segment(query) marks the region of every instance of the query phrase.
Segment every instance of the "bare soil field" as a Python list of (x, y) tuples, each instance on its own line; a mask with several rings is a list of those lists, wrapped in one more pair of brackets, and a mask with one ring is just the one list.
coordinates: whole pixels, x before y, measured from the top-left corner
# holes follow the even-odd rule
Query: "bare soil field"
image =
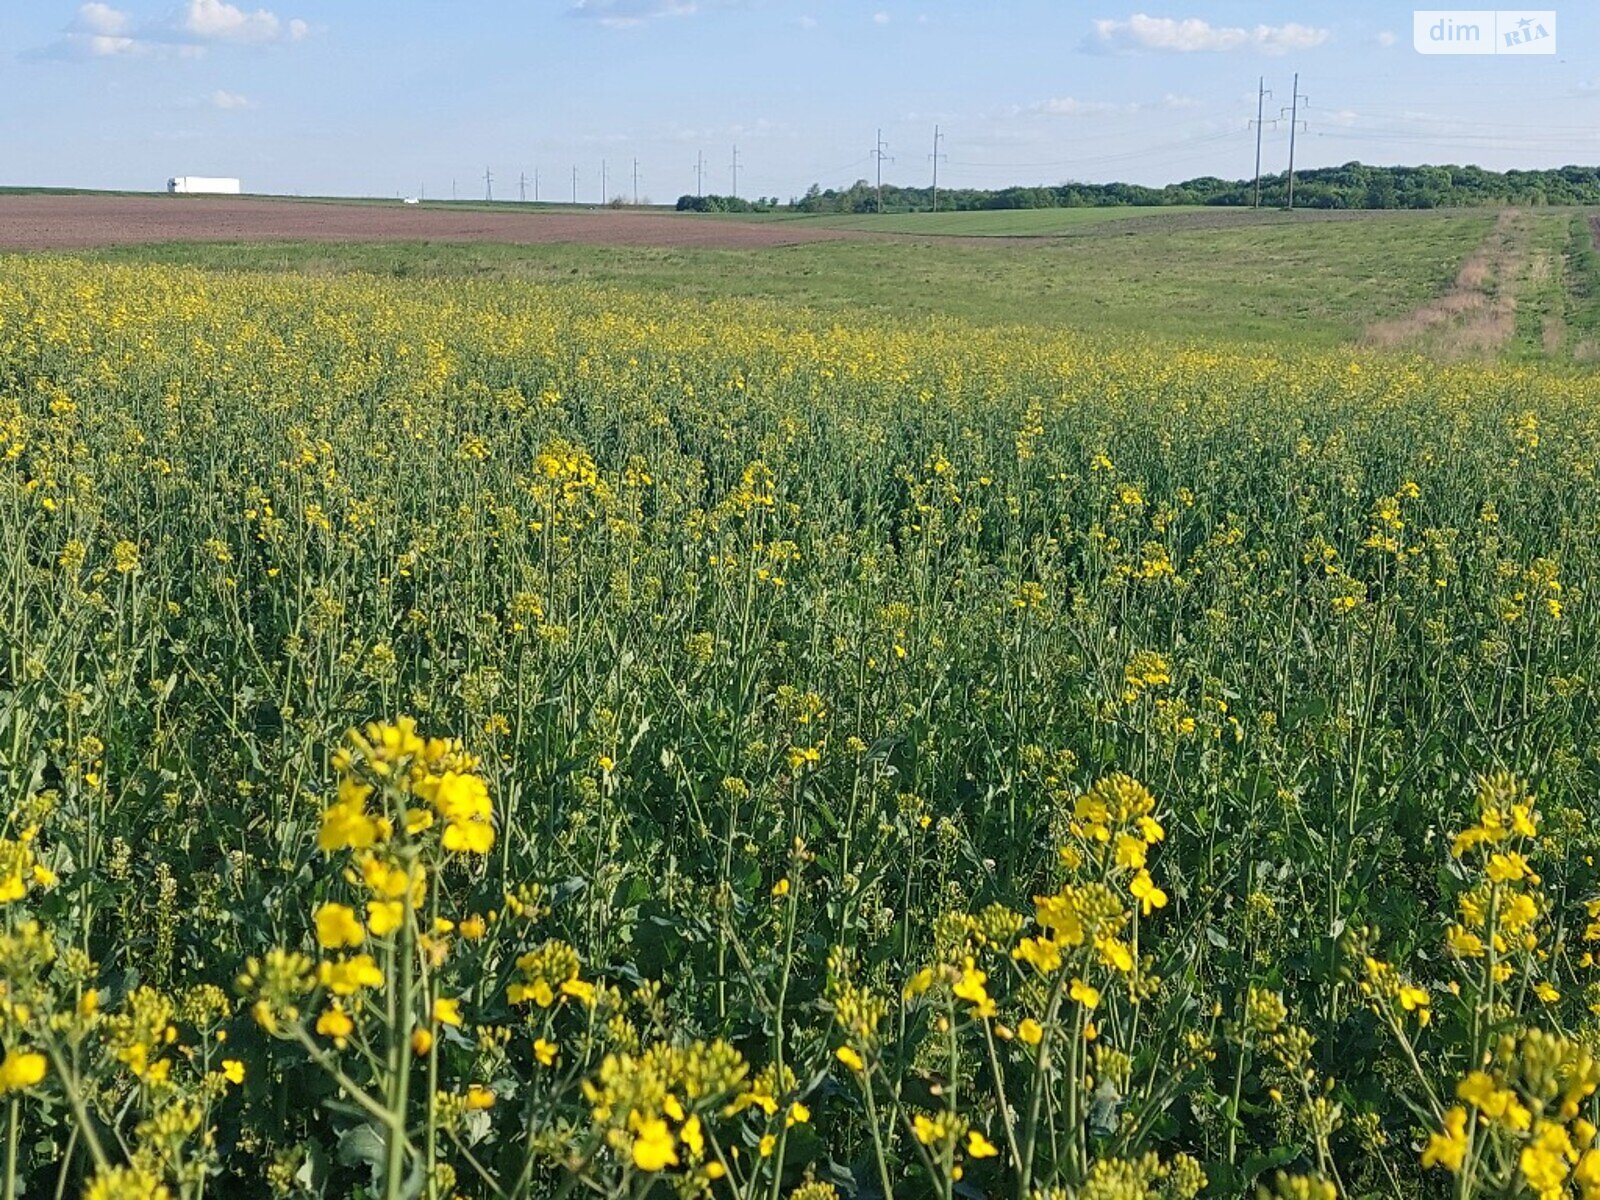
[(325, 203), (252, 199), (140, 196), (0, 195), (0, 250), (72, 249), (165, 242), (225, 241), (430, 242), (492, 242), (512, 244), (579, 243), (632, 246), (754, 248), (859, 237), (849, 232), (785, 224), (710, 220), (690, 216), (597, 210), (593, 212), (455, 211), (421, 206)]

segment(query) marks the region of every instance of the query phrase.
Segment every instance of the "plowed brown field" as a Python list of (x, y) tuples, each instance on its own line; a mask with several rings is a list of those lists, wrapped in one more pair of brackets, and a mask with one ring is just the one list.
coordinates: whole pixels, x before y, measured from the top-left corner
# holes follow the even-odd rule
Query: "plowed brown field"
[(418, 206), (196, 197), (28, 194), (0, 196), (0, 249), (27, 250), (87, 248), (106, 245), (201, 241), (259, 241), (580, 243), (637, 246), (759, 247), (779, 246), (860, 236), (841, 231), (713, 217), (622, 211), (526, 211), (509, 207), (503, 212)]

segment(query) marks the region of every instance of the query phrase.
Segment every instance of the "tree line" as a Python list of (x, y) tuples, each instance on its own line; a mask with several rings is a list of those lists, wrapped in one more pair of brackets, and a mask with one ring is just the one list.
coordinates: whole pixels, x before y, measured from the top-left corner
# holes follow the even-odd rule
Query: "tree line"
[[(1600, 205), (1600, 167), (1568, 166), (1554, 169), (1493, 171), (1474, 166), (1374, 166), (1353, 162), (1340, 166), (1295, 172), (1295, 207), (1334, 209), (1415, 209), (1493, 205)], [(940, 211), (1073, 207), (1190, 205), (1247, 206), (1254, 202), (1254, 182), (1205, 176), (1158, 188), (1126, 183), (1095, 184), (1070, 182), (1054, 186), (1018, 186), (999, 189), (939, 188), (937, 200)], [(876, 186), (863, 178), (845, 189), (822, 188), (818, 183), (788, 204), (793, 210), (811, 213), (863, 213), (877, 211), (879, 195)], [(683, 196), (676, 207), (690, 211), (761, 211), (780, 206), (776, 197), (751, 200), (721, 196)], [(884, 184), (881, 203), (886, 211), (926, 211), (935, 207), (932, 188)], [(1261, 204), (1282, 207), (1287, 201), (1288, 176), (1284, 173), (1261, 178)]]

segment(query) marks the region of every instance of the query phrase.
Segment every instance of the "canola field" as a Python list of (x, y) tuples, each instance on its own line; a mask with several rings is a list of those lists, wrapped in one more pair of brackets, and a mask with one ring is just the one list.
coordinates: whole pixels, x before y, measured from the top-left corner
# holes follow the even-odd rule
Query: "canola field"
[(1075, 1198), (1600, 1196), (1596, 695), (1600, 680), (1600, 384), (1594, 377), (1361, 355), (1215, 351), (946, 324), (838, 324), (774, 308), (497, 282), (271, 276), (13, 257), (0, 269), (0, 1126), (5, 1197), (800, 1197)]

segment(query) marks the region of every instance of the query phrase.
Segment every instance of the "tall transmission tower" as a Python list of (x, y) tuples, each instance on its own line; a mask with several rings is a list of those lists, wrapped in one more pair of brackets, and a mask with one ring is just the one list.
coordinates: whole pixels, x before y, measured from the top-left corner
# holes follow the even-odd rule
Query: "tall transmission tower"
[(1264, 75), (1259, 79), (1258, 92), (1258, 115), (1252, 123), (1256, 133), (1256, 147), (1255, 170), (1252, 208), (1260, 208), (1261, 186), (1262, 135), (1265, 124), (1277, 125), (1277, 120), (1268, 121), (1264, 120), (1264, 99), (1272, 96), (1272, 92), (1264, 88)]
[(1292, 210), (1294, 206), (1294, 190), (1295, 180), (1294, 167), (1297, 130), (1304, 124), (1298, 117), (1298, 107), (1304, 102), (1309, 108), (1309, 98), (1299, 93), (1298, 72), (1294, 77), (1294, 91), (1291, 108), (1280, 110), (1280, 117), (1285, 111), (1290, 113), (1290, 139), (1287, 208)]
[(886, 155), (887, 143), (882, 139), (881, 127), (877, 132), (876, 142), (872, 153), (876, 161), (876, 207), (879, 214), (883, 213), (882, 180), (882, 165), (885, 160), (893, 161), (893, 158)]
[(521, 172), (519, 176), (519, 201), (526, 204), (527, 196), (527, 176), (525, 172)]
[(578, 201), (578, 168), (575, 164), (572, 169), (572, 202), (575, 207)]
[(533, 179), (534, 193), (534, 202), (539, 204), (540, 196), (540, 169), (536, 166)]
[(490, 170), (487, 166), (484, 175), (486, 190), (486, 201), (492, 201), (492, 175)]
[(933, 145), (933, 150), (930, 156), (932, 163), (932, 209), (936, 214), (938, 210), (938, 167), (941, 159), (947, 159), (947, 155), (941, 153), (940, 148), (943, 136), (938, 125), (934, 128)]
[(638, 160), (635, 156), (633, 160), (633, 203), (636, 208), (639, 203), (639, 179)]
[(738, 190), (739, 152), (737, 145), (735, 144), (732, 151), (732, 160), (731, 164), (732, 178), (732, 198), (738, 198)]
[(697, 151), (696, 178), (696, 197), (703, 197), (703, 152)]
[(607, 166), (607, 161), (603, 157), (602, 162), (601, 180), (602, 184), (601, 193), (601, 205), (604, 206), (607, 202), (608, 181)]

